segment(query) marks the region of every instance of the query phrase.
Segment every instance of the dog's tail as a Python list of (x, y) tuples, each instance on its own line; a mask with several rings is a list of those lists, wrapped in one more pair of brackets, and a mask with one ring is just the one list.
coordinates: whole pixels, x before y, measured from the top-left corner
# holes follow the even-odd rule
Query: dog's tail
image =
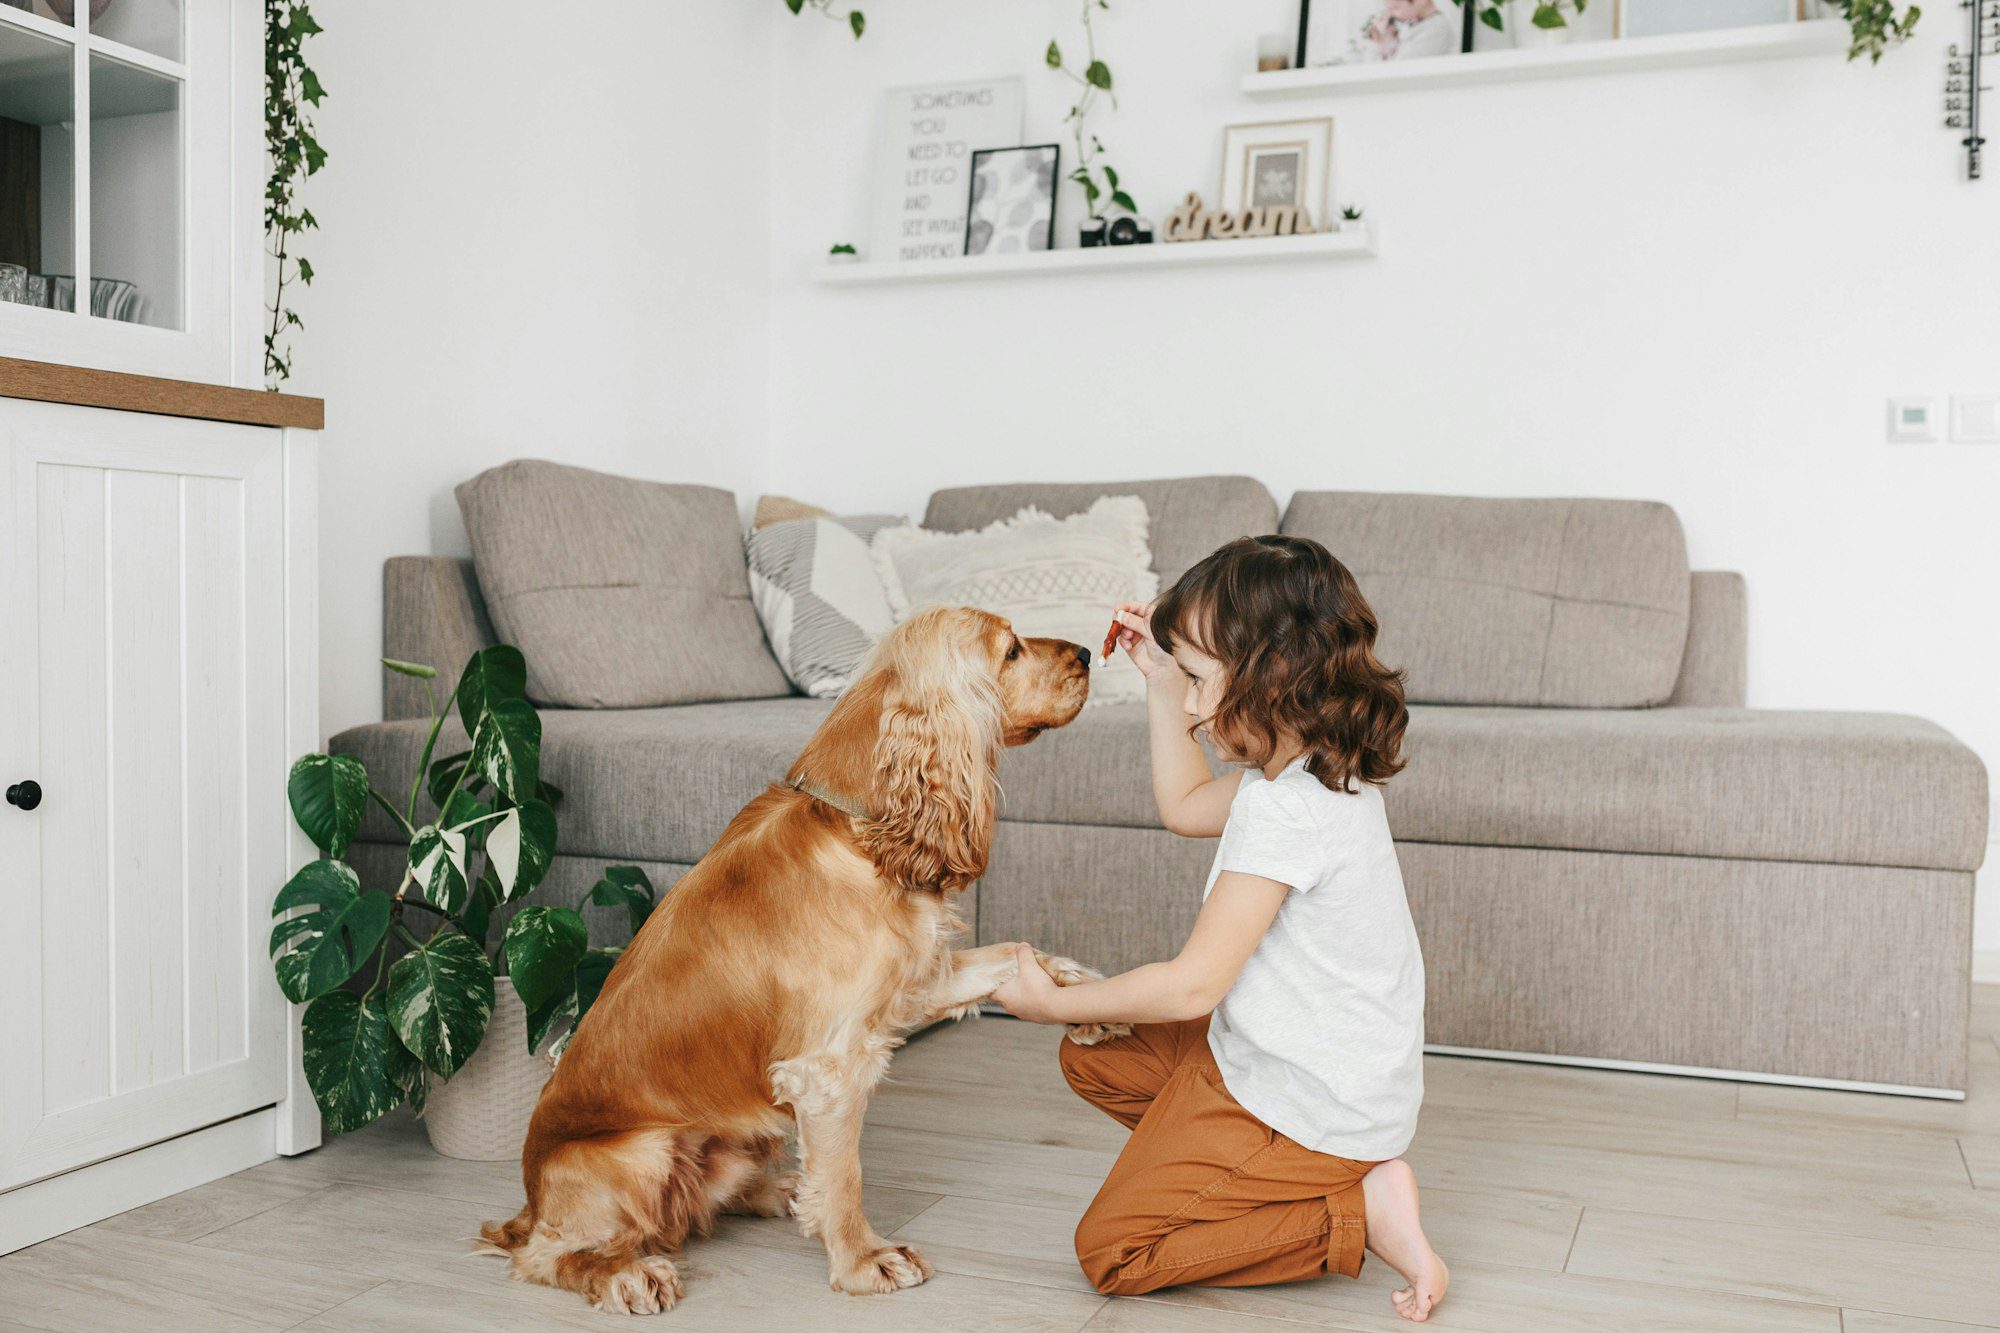
[(508, 1255), (521, 1246), (530, 1234), (533, 1225), (532, 1206), (524, 1206), (513, 1219), (500, 1223), (488, 1223), (482, 1227), (476, 1253), (495, 1255)]

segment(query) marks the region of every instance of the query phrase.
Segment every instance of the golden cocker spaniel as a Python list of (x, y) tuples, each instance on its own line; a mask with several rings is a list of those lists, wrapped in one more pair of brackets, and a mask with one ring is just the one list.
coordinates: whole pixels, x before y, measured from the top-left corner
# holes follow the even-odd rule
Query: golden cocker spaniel
[[(823, 1237), (835, 1289), (861, 1294), (918, 1285), (931, 1271), (917, 1251), (882, 1240), (862, 1214), (859, 1139), (868, 1097), (908, 1032), (944, 1017), (961, 1017), (1014, 974), (1014, 943), (953, 951), (954, 899), (984, 872), (996, 815), (998, 754), (1074, 719), (1088, 695), (1089, 649), (1058, 639), (1020, 639), (1004, 619), (968, 607), (927, 609), (890, 632), (786, 776), (740, 811), (706, 856), (678, 882), (618, 961), (540, 1098), (522, 1155), (527, 1204), (513, 1220), (483, 1228), (485, 1249), (509, 1255), (514, 1277), (574, 1290), (603, 1310), (648, 1314), (672, 1307), (682, 1290), (670, 1256), (722, 1212), (796, 1216), (806, 1234)], [(1044, 967), (1064, 984), (1096, 975), (1069, 960), (1045, 958)], [(796, 1131), (801, 1170), (780, 1171), (784, 1139)], [(1095, 1028), (1070, 1034), (1087, 1042), (1107, 1035)]]

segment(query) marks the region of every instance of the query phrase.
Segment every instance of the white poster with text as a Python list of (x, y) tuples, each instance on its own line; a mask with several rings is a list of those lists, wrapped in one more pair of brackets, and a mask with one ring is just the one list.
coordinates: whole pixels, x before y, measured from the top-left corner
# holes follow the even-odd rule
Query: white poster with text
[(1019, 76), (890, 90), (886, 93), (877, 156), (873, 232), (867, 260), (913, 260), (963, 255), (972, 152), (983, 149), (1020, 146), (1023, 121), (1023, 84)]

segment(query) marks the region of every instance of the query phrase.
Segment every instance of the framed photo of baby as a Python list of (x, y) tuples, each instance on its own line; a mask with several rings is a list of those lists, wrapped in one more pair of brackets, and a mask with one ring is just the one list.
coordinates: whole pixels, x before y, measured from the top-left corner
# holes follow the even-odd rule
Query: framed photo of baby
[(1451, 0), (1301, 0), (1298, 59), (1299, 67), (1406, 60), (1461, 52), (1464, 27), (1458, 5)]

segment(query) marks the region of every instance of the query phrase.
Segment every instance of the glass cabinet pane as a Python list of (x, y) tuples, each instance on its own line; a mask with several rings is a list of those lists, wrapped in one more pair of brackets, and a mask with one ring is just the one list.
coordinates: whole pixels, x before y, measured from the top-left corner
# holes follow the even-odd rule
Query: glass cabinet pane
[(13, 8), (25, 10), (39, 17), (68, 25), (76, 23), (74, 0), (4, 0), (5, 4)]
[(73, 292), (74, 236), (72, 201), (73, 153), (73, 49), (71, 44), (0, 23), (0, 301), (59, 307)]
[(169, 328), (183, 328), (182, 217), (182, 95), (178, 79), (94, 53), (90, 56), (90, 313), (105, 318)]
[(117, 42), (175, 61), (182, 60), (182, 0), (92, 0), (88, 30), (94, 36)]

